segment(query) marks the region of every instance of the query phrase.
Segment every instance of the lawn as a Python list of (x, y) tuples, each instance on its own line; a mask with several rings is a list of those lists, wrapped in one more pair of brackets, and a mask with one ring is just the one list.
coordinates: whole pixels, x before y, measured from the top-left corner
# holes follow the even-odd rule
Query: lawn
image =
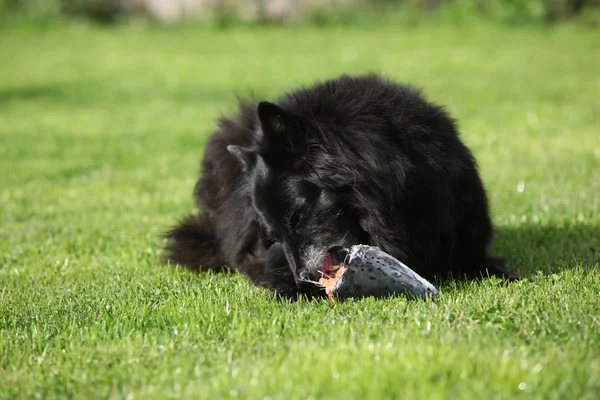
[[(0, 32), (0, 372), (0, 399), (106, 398), (149, 399), (183, 398), (322, 399), (332, 398), (479, 399), (497, 398), (594, 399), (600, 397), (600, 90), (600, 34), (576, 28), (536, 29), (422, 27), (411, 30), (384, 26), (369, 28), (250, 28), (213, 31), (196, 27), (99, 29), (80, 25), (42, 30), (5, 30)], [(527, 278), (508, 287), (496, 280), (442, 285), (438, 300), (413, 302), (402, 299), (348, 301), (333, 307), (327, 300), (284, 304), (238, 275), (197, 275), (160, 264), (161, 233), (194, 206), (191, 195), (203, 149), (219, 115), (234, 110), (237, 96), (254, 92), (267, 100), (299, 84), (340, 74), (375, 70), (421, 87), (432, 101), (445, 105), (460, 122), (462, 136), (477, 157), (489, 194), (498, 236), (492, 253), (509, 257), (514, 268)]]

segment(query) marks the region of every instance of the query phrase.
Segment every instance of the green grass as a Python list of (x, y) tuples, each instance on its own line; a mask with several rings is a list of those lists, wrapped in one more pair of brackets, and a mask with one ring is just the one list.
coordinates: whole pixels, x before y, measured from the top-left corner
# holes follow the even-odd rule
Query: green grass
[[(413, 30), (385, 27), (366, 29), (239, 29), (219, 32), (188, 28), (103, 30), (78, 26), (40, 31), (4, 30), (0, 36), (0, 398), (125, 398), (129, 399), (198, 398), (306, 399), (395, 397), (408, 399), (479, 398), (597, 399), (600, 395), (600, 133), (600, 37), (597, 32), (565, 27), (552, 30), (514, 30), (429, 27)], [(254, 92), (266, 98), (315, 79), (373, 70), (422, 86), (430, 99), (445, 105), (460, 122), (463, 137), (478, 158), (489, 193), (498, 234), (493, 253), (506, 255), (527, 280), (504, 287), (497, 280), (441, 286), (442, 296), (434, 302), (412, 302), (401, 299), (350, 301), (333, 307), (326, 301), (282, 303), (237, 275), (196, 275), (159, 264), (160, 233), (193, 207), (191, 196), (203, 147), (219, 115), (235, 109), (236, 95)]]

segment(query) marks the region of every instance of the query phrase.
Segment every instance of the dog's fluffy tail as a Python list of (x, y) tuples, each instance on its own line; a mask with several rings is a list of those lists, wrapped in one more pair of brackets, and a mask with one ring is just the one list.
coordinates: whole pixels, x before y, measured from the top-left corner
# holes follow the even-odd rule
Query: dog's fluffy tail
[(225, 263), (224, 258), (221, 253), (220, 244), (215, 234), (214, 228), (211, 222), (206, 217), (199, 215), (190, 215), (174, 228), (167, 232), (164, 236), (168, 241), (165, 250), (164, 260), (197, 271), (219, 270), (223, 269)]

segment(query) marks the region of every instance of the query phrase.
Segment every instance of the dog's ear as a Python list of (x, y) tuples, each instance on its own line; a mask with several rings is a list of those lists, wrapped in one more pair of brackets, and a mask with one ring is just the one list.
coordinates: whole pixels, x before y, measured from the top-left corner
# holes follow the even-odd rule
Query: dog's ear
[(237, 158), (241, 165), (243, 171), (247, 171), (253, 160), (255, 154), (252, 150), (236, 145), (227, 145), (227, 149), (231, 154)]
[(273, 103), (263, 101), (258, 104), (258, 114), (263, 132), (267, 135), (274, 135), (278, 136), (286, 133), (290, 129), (298, 125), (296, 119), (288, 112), (281, 107)]
[(276, 104), (264, 101), (258, 104), (258, 114), (263, 134), (270, 142), (278, 147), (283, 146), (289, 150), (293, 151), (296, 146), (301, 143), (304, 138), (304, 130), (299, 118)]

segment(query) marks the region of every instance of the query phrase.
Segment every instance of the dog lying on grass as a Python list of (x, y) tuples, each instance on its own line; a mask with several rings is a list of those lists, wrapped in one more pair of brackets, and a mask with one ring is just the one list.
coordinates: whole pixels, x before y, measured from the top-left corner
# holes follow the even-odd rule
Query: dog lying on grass
[(425, 279), (444, 278), (450, 275), (456, 278), (477, 278), (492, 275), (513, 279), (518, 277), (506, 268), (506, 260), (488, 255), (493, 233), (486, 195), (472, 154), (460, 140), (454, 122), (442, 108), (426, 101), (419, 91), (411, 87), (394, 83), (376, 75), (343, 76), (292, 91), (273, 102), (243, 102), (237, 114), (220, 120), (220, 125), (207, 144), (202, 164), (202, 173), (195, 186), (194, 195), (199, 212), (184, 219), (167, 234), (166, 260), (197, 270), (219, 270), (225, 266), (243, 273), (255, 283), (273, 290), (284, 297), (325, 296), (317, 286), (306, 282), (318, 280), (322, 271), (342, 262), (350, 245), (363, 244), (377, 246), (409, 266)]

